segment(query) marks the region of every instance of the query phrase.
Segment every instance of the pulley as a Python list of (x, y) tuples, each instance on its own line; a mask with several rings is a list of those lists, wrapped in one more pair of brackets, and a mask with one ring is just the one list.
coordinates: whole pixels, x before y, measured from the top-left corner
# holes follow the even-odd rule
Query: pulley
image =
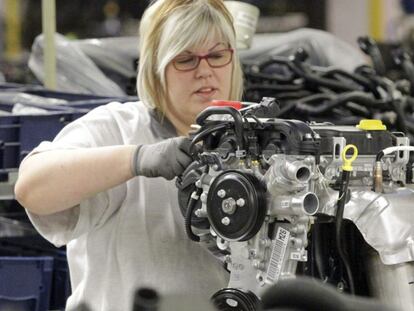
[(254, 311), (259, 310), (260, 302), (256, 295), (251, 292), (244, 292), (238, 289), (232, 288), (225, 288), (215, 293), (211, 298), (211, 300), (216, 309), (220, 311)]
[(217, 176), (214, 180), (209, 190), (207, 200), (207, 216), (212, 227), (219, 236), (229, 241), (244, 241), (249, 239), (257, 233), (263, 224), (266, 212), (265, 186), (261, 183), (259, 179), (252, 174), (233, 170), (227, 170)]

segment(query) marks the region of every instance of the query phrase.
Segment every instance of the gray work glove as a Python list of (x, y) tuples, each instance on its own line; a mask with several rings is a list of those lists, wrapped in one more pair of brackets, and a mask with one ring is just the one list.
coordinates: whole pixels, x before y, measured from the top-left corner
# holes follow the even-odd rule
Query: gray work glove
[(182, 173), (192, 161), (189, 151), (191, 142), (190, 138), (184, 137), (175, 137), (157, 143), (138, 146), (134, 156), (133, 165), (133, 171), (136, 176), (157, 177), (163, 177), (170, 180)]

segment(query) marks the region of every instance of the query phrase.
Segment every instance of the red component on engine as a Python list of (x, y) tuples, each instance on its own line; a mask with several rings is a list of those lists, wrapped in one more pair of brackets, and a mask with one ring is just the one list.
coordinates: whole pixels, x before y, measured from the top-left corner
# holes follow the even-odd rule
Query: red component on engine
[(225, 106), (232, 107), (238, 110), (242, 108), (244, 108), (243, 107), (242, 103), (238, 101), (234, 101), (218, 100), (214, 100), (210, 102), (210, 106)]

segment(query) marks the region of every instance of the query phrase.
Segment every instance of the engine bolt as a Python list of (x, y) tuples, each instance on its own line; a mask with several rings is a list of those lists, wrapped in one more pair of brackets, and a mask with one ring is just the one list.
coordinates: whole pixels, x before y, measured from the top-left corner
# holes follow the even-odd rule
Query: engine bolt
[(243, 198), (239, 198), (236, 202), (237, 206), (241, 207), (245, 205), (245, 200)]
[(219, 189), (221, 190), (218, 190), (217, 194), (220, 198), (224, 198), (226, 194), (226, 191), (223, 189)]
[(227, 214), (234, 214), (234, 211), (235, 213), (237, 207), (236, 202), (232, 197), (231, 197), (224, 199), (222, 202), (222, 211)]
[(251, 258), (255, 258), (256, 256), (256, 251), (254, 249), (250, 249), (252, 250), (249, 250), (249, 257)]
[(222, 217), (221, 223), (226, 226), (230, 224), (230, 219), (228, 217), (224, 217), (223, 219)]

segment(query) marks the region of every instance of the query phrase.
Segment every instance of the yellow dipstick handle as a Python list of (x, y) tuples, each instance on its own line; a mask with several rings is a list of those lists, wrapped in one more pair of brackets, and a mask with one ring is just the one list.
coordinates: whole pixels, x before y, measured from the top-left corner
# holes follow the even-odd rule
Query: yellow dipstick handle
[[(345, 171), (351, 171), (353, 170), (352, 163), (357, 157), (358, 153), (358, 150), (356, 146), (352, 144), (347, 144), (349, 145), (346, 145), (341, 154), (341, 156), (343, 161), (342, 170)], [(349, 149), (353, 149), (353, 153), (350, 158), (347, 158), (346, 153), (347, 153)]]

